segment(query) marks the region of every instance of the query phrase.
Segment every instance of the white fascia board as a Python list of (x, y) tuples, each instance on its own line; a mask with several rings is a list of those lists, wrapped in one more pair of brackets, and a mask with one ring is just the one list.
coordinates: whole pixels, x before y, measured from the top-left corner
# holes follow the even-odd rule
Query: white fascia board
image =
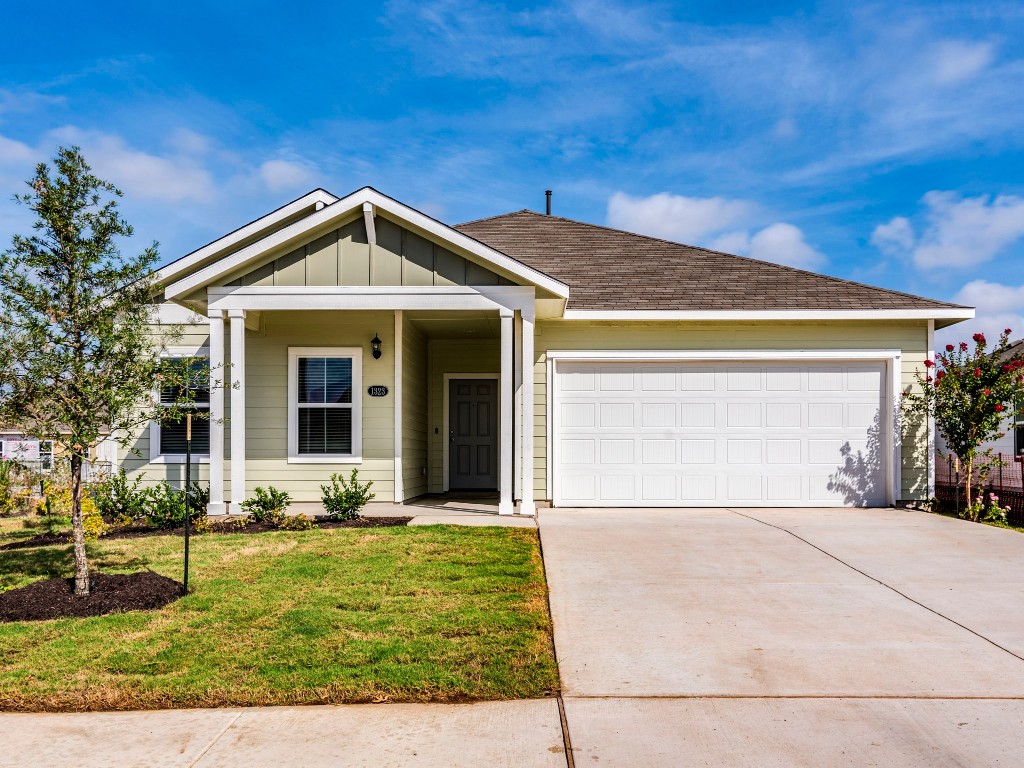
[(533, 316), (534, 288), (530, 286), (491, 286), (479, 288), (464, 286), (398, 286), (394, 287), (380, 286), (247, 286), (243, 287), (218, 287), (209, 289), (209, 306), (210, 310), (388, 310), (518, 310)]
[(678, 321), (682, 320), (707, 321), (772, 321), (865, 320), (929, 320), (942, 319), (963, 320), (975, 318), (974, 308), (937, 308), (933, 309), (824, 310), (582, 310), (566, 309), (562, 319), (572, 320), (633, 321)]
[(169, 264), (157, 272), (157, 280), (165, 284), (182, 274), (187, 272), (196, 265), (271, 226), (309, 207), (321, 203), (325, 206), (332, 204), (337, 198), (324, 190), (317, 189), (290, 203)]
[(327, 226), (354, 212), (362, 212), (364, 204), (370, 203), (376, 210), (389, 213), (396, 218), (476, 256), (485, 262), (502, 269), (532, 284), (565, 298), (570, 294), (567, 286), (429, 217), (370, 188), (366, 187), (270, 235), (167, 286), (166, 297), (171, 299), (185, 295), (231, 272), (271, 251), (299, 241), (310, 231)]
[(849, 349), (837, 348), (815, 349), (766, 349), (727, 349), (721, 350), (699, 349), (627, 350), (548, 350), (547, 355), (550, 360), (599, 361), (718, 361), (800, 360), (896, 360), (901, 358), (903, 352), (898, 349)]

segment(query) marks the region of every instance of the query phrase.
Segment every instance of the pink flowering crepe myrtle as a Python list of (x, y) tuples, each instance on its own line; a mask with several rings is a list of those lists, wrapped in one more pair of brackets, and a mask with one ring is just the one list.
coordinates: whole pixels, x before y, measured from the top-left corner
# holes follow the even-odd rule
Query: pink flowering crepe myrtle
[(948, 344), (931, 359), (923, 360), (923, 368), (915, 372), (917, 387), (909, 387), (902, 393), (904, 411), (924, 424), (928, 418), (932, 418), (948, 449), (956, 458), (958, 468), (963, 472), (969, 509), (974, 509), (972, 480), (977, 483), (979, 473), (984, 476), (992, 465), (991, 452), (981, 450), (982, 445), (1001, 436), (1004, 419), (1024, 403), (1024, 359), (1009, 350), (1010, 329), (1005, 329), (994, 347), (990, 347), (983, 332), (972, 335), (973, 349), (969, 343)]

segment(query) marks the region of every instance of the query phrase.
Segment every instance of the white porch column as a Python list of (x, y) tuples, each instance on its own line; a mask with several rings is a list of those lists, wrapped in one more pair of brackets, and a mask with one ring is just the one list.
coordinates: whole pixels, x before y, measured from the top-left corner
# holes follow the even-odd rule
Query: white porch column
[(513, 310), (502, 308), (500, 312), (500, 388), (499, 401), (500, 405), (499, 424), (500, 447), (499, 456), (499, 514), (511, 514), (515, 511), (512, 492), (513, 468), (513, 446), (512, 442), (513, 420)]
[(403, 409), (403, 310), (394, 310), (395, 321), (394, 340), (394, 408), (394, 501), (401, 504), (404, 500), (403, 461), (402, 451)]
[(513, 470), (513, 500), (521, 499), (521, 473), (523, 453), (521, 440), (523, 423), (522, 418), (522, 368), (521, 361), (523, 328), (521, 313), (516, 310), (513, 321), (513, 338), (514, 354), (513, 363), (514, 389)]
[(224, 495), (224, 463), (225, 405), (224, 388), (230, 386), (230, 377), (225, 367), (225, 330), (223, 312), (215, 310), (208, 314), (210, 340), (209, 347), (210, 386), (210, 463), (209, 467), (210, 487), (210, 499), (208, 507), (208, 515), (222, 515), (227, 513)]
[(532, 312), (523, 312), (522, 323), (522, 412), (521, 416), (522, 430), (521, 444), (522, 466), (521, 500), (519, 512), (525, 515), (535, 515), (534, 490), (534, 343), (534, 317)]
[(246, 499), (246, 458), (245, 401), (246, 394), (245, 375), (245, 310), (229, 310), (230, 328), (231, 381), (234, 386), (231, 391), (231, 435), (230, 439), (231, 455), (231, 514), (242, 514), (241, 504)]

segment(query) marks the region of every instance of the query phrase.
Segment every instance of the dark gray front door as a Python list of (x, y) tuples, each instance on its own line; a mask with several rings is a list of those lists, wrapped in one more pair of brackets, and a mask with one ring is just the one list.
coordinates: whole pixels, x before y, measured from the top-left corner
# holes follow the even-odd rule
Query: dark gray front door
[(449, 489), (454, 490), (493, 490), (497, 488), (497, 424), (498, 396), (497, 381), (490, 379), (454, 379), (450, 381), (449, 402)]

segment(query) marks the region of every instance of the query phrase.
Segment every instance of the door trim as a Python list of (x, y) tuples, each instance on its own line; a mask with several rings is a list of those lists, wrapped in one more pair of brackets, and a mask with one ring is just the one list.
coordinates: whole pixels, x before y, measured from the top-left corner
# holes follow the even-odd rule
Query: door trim
[(558, 459), (555, 437), (557, 433), (556, 415), (559, 396), (558, 385), (558, 362), (562, 360), (577, 362), (684, 362), (688, 361), (745, 362), (790, 361), (796, 362), (863, 361), (881, 362), (885, 363), (883, 398), (888, 406), (886, 416), (890, 428), (883, 445), (887, 455), (885, 478), (887, 503), (894, 506), (902, 489), (902, 411), (900, 405), (902, 349), (860, 349), (824, 348), (819, 349), (761, 349), (747, 350), (685, 349), (661, 350), (548, 350), (548, 396), (546, 407), (549, 470), (547, 479), (548, 493), (552, 506), (560, 506), (557, 487)]
[[(449, 456), (450, 442), (448, 438), (450, 429), (450, 382), (454, 380), (477, 379), (489, 379), (496, 380), (500, 379), (500, 373), (443, 373), (443, 427), (442, 440), (443, 448), (442, 452), (443, 458), (443, 492), (448, 492), (450, 488), (450, 480), (449, 476), (450, 460)], [(499, 385), (497, 394), (498, 400), (497, 437), (499, 446), (504, 425), (501, 424), (501, 389)], [(499, 479), (501, 475), (500, 457), (497, 468)]]

